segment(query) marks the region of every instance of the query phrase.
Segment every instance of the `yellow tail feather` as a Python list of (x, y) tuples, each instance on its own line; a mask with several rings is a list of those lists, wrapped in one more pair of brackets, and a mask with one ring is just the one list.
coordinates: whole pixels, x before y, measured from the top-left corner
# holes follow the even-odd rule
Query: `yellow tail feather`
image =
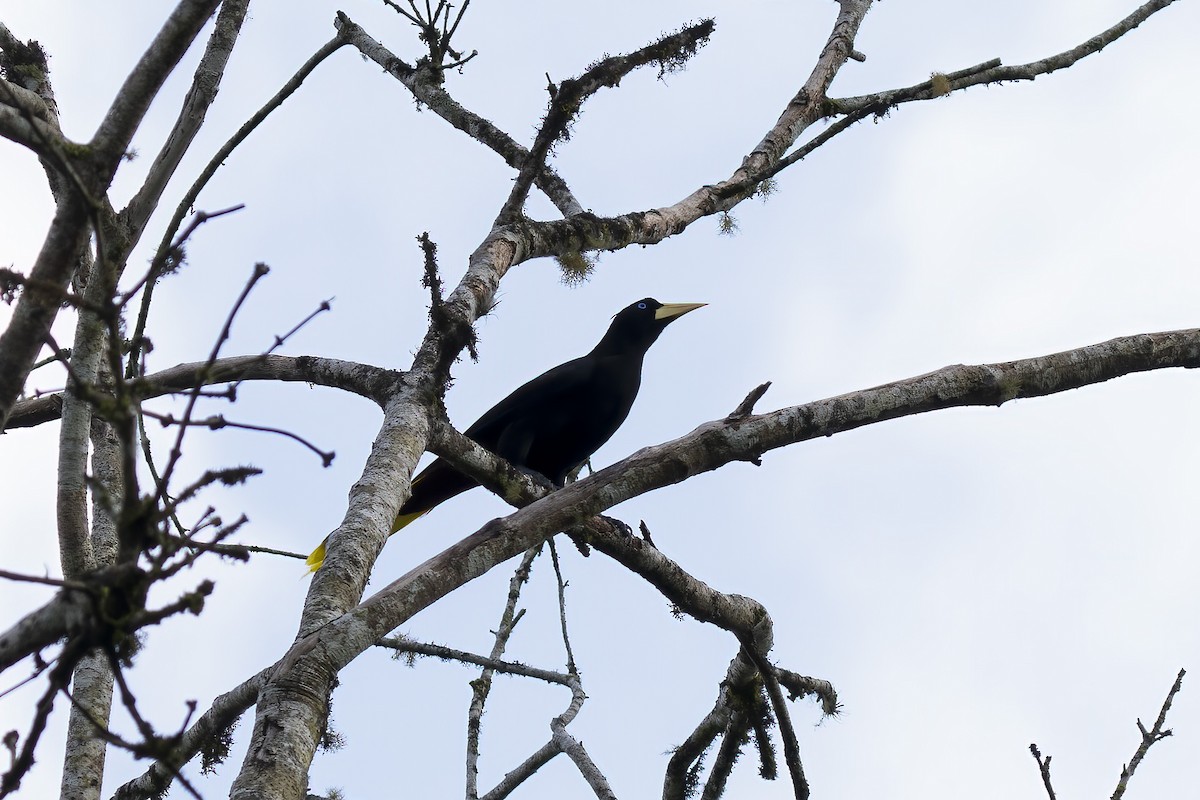
[[(326, 544), (327, 540), (323, 540), (306, 559), (306, 563), (309, 573), (315, 573), (322, 565), (326, 555)], [(390, 534), (394, 534), (418, 518), (428, 513), (429, 509), (423, 511), (397, 515), (393, 523)]]

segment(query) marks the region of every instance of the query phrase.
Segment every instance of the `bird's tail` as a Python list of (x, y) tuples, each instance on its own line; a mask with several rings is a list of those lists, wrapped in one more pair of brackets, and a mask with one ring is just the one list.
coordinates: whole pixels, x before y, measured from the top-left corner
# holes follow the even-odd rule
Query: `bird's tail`
[[(314, 573), (321, 567), (325, 558), (328, 539), (327, 536), (308, 557), (306, 561), (309, 574)], [(414, 512), (398, 514), (394, 520), (389, 535), (393, 534), (400, 530), (432, 509), (432, 505), (423, 510)], [(424, 471), (412, 481), (412, 488), (414, 489), (423, 481)]]
[[(315, 573), (322, 565), (326, 555), (327, 536), (313, 551), (306, 560), (309, 573)], [(427, 513), (430, 509), (404, 514), (399, 514), (395, 519), (389, 535), (399, 531), (418, 518)]]

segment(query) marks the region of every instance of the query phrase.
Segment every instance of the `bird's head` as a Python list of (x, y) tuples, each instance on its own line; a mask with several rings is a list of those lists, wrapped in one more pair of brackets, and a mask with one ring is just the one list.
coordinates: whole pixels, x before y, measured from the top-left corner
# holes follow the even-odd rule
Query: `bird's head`
[(652, 298), (645, 298), (628, 306), (615, 315), (609, 329), (596, 349), (608, 352), (640, 351), (644, 353), (651, 346), (668, 324), (681, 316), (707, 304), (701, 303), (661, 303)]

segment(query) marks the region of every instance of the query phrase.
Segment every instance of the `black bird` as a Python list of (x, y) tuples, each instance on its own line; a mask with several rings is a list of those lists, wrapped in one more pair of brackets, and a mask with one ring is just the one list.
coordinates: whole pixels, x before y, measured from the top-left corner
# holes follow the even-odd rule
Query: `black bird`
[[(644, 355), (669, 323), (705, 303), (664, 304), (647, 297), (618, 312), (600, 342), (588, 354), (555, 367), (512, 392), (465, 431), (466, 436), (519, 468), (539, 473), (561, 488), (568, 474), (582, 464), (613, 435), (627, 417), (639, 390)], [(412, 495), (399, 511), (392, 528), (392, 534), (446, 500), (478, 484), (439, 458), (418, 474), (412, 483)], [(326, 554), (324, 541), (306, 560), (312, 572), (319, 568)]]

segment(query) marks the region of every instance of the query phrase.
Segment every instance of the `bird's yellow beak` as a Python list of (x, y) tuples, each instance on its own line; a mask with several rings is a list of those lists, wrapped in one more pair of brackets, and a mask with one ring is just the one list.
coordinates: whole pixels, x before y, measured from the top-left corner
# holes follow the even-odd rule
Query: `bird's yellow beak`
[(671, 303), (664, 304), (656, 310), (654, 315), (656, 320), (663, 320), (672, 319), (704, 306), (708, 304), (705, 303)]

